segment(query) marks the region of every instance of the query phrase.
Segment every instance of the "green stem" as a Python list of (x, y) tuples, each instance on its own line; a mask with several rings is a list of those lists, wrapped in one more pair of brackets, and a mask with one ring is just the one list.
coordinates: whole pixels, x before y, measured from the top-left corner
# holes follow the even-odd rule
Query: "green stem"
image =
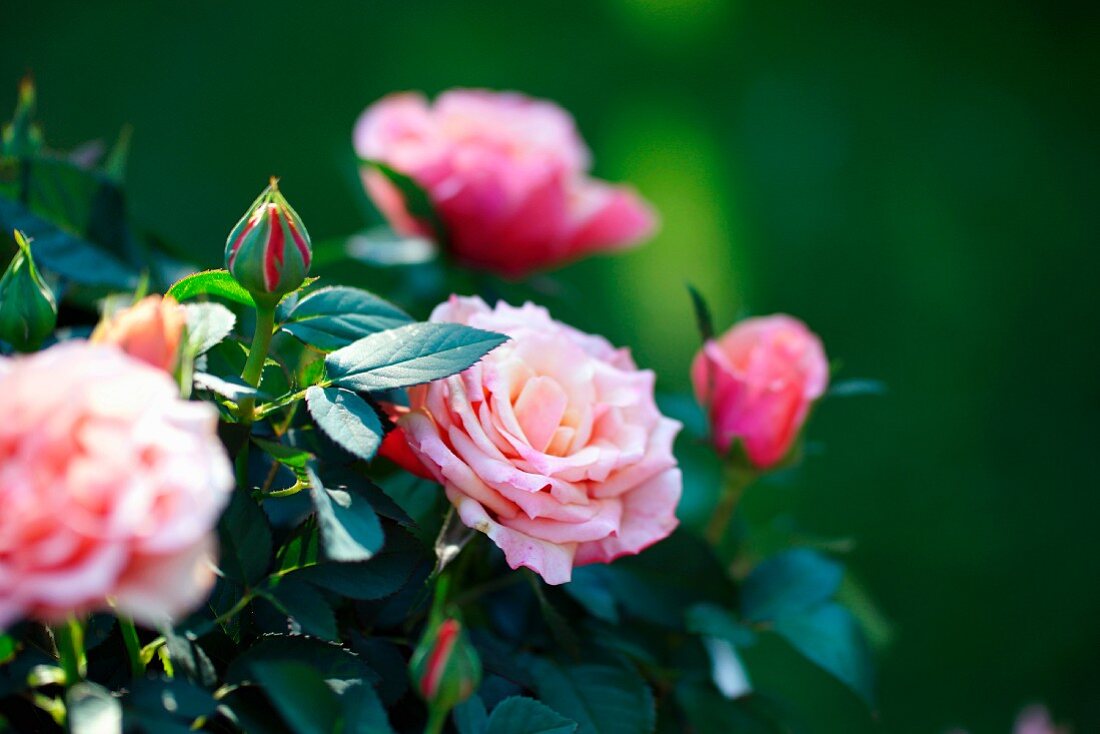
[(133, 619), (119, 616), (118, 620), (121, 633), (130, 662), (131, 677), (140, 678), (144, 676), (146, 667), (141, 656), (141, 643)]
[(444, 709), (434, 706), (429, 705), (429, 714), (427, 723), (425, 727), (424, 734), (441, 734), (446, 722), (448, 712)]
[(65, 675), (65, 684), (68, 688), (82, 680), (85, 668), (84, 637), (84, 631), (82, 623), (76, 617), (72, 617), (61, 625), (55, 628), (54, 633), (60, 659), (60, 663)]
[[(267, 358), (270, 345), (274, 330), (275, 314), (275, 307), (257, 304), (256, 325), (253, 340), (246, 363), (242, 372), (242, 379), (251, 386), (258, 387), (260, 383), (264, 364)], [(252, 423), (255, 398), (243, 398), (239, 404), (239, 417), (241, 422), (247, 425)]]
[(757, 478), (757, 472), (741, 466), (731, 463), (726, 468), (722, 492), (713, 514), (706, 528), (705, 537), (711, 545), (716, 547), (720, 545), (724, 539), (735, 510), (745, 490)]

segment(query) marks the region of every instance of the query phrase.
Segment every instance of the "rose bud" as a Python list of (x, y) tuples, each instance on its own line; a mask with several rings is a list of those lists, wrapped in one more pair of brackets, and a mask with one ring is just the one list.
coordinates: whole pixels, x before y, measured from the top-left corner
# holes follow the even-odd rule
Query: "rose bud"
[[(447, 250), (461, 264), (516, 278), (597, 252), (624, 249), (649, 237), (656, 228), (656, 216), (650, 205), (628, 186), (615, 185), (589, 177), (590, 156), (570, 114), (553, 103), (512, 92), (458, 89), (443, 93), (432, 104), (420, 94), (396, 94), (381, 99), (364, 112), (355, 126), (354, 145), (362, 159), (382, 163), (415, 181), (425, 191), (445, 232)], [(401, 191), (381, 172), (368, 164), (362, 171), (367, 192), (395, 230), (404, 235), (441, 235), (411, 212)]]
[(480, 684), (482, 673), (480, 660), (475, 649), (467, 640), (458, 620), (448, 618), (438, 625), (429, 627), (413, 654), (409, 666), (413, 684), (421, 698), (427, 702), (433, 711), (448, 711), (471, 696)]
[(697, 400), (707, 410), (714, 444), (721, 454), (728, 453), (735, 440), (741, 441), (748, 458), (758, 469), (765, 469), (775, 465), (785, 457), (799, 434), (814, 401), (823, 394), (828, 383), (829, 369), (821, 340), (800, 321), (785, 314), (743, 320), (720, 337), (708, 341), (693, 360), (691, 375)]
[(0, 338), (22, 352), (34, 351), (55, 328), (57, 319), (57, 306), (52, 292), (42, 279), (35, 266), (28, 241), (21, 232), (15, 231), (15, 239), (19, 249), (0, 280)]
[(4, 127), (0, 136), (0, 151), (9, 156), (23, 158), (37, 153), (42, 148), (42, 134), (34, 120), (36, 101), (35, 87), (31, 76), (26, 76), (20, 83), (17, 104), (12, 121)]
[(273, 306), (284, 295), (300, 287), (309, 271), (311, 259), (310, 238), (300, 218), (278, 189), (275, 178), (258, 198), (230, 233), (226, 245), (226, 267), (236, 280), (247, 290), (260, 305)]
[(170, 373), (178, 366), (182, 338), (186, 320), (186, 313), (183, 307), (170, 296), (151, 295), (128, 308), (122, 310), (100, 323), (91, 335), (91, 342), (114, 345), (134, 358)]

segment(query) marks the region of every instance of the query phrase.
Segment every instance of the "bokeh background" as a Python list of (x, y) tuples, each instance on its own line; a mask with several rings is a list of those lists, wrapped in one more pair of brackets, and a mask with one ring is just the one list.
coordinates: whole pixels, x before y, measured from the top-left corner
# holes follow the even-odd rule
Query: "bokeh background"
[[(720, 326), (743, 314), (786, 311), (808, 320), (843, 366), (840, 377), (874, 377), (889, 386), (886, 395), (827, 401), (811, 424), (812, 450), (802, 471), (751, 494), (746, 511), (762, 520), (784, 511), (807, 533), (855, 540), (849, 562), (891, 621), (894, 642), (880, 660), (879, 715), (872, 721), (825, 683), (794, 678), (815, 732), (940, 732), (961, 724), (977, 734), (1008, 731), (1017, 708), (1041, 700), (1081, 732), (1100, 730), (1100, 609), (1098, 275), (1100, 5), (1057, 1), (943, 2), (675, 0), (315, 2), (194, 0), (189, 3), (0, 1), (0, 107), (13, 106), (18, 78), (34, 71), (47, 141), (63, 149), (134, 126), (128, 185), (133, 216), (204, 266), (218, 265), (226, 232), (273, 173), (318, 239), (359, 230), (372, 215), (357, 188), (349, 131), (362, 108), (388, 91), (473, 86), (520, 90), (557, 100), (575, 114), (602, 177), (634, 182), (663, 214), (661, 236), (636, 252), (579, 263), (555, 274), (567, 296), (554, 305), (556, 315), (633, 347), (639, 361), (658, 370), (662, 390), (683, 391), (696, 341), (685, 281), (707, 293)], [(367, 278), (360, 265), (340, 269), (347, 283)]]

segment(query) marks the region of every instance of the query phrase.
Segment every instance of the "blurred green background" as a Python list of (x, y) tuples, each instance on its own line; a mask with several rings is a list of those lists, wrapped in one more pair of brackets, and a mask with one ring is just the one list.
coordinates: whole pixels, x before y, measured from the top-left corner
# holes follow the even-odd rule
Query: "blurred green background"
[[(809, 436), (818, 445), (800, 474), (752, 493), (747, 510), (763, 518), (788, 509), (806, 532), (857, 540), (850, 562), (895, 625), (895, 644), (881, 660), (878, 722), (863, 718), (828, 685), (805, 694), (816, 731), (938, 732), (962, 724), (977, 734), (1008, 731), (1019, 706), (1041, 700), (1080, 731), (1100, 731), (1100, 498), (1095, 477), (1100, 436), (1097, 292), (1100, 150), (1098, 5), (1068, 2), (748, 2), (744, 0), (593, 0), (563, 3), (471, 2), (72, 2), (0, 0), (0, 101), (9, 109), (22, 73), (35, 73), (46, 140), (59, 149), (114, 135), (125, 122), (135, 127), (128, 183), (134, 217), (210, 267), (219, 264), (225, 234), (273, 173), (318, 239), (350, 232), (366, 222), (350, 146), (350, 127), (363, 107), (388, 91), (473, 86), (515, 89), (556, 100), (575, 114), (602, 177), (634, 182), (663, 213), (661, 236), (638, 251), (570, 266), (557, 275), (577, 298), (555, 305), (555, 315), (633, 347), (640, 363), (659, 370), (662, 390), (682, 390), (696, 339), (683, 283), (691, 281), (708, 295), (720, 326), (745, 313), (791, 312), (810, 322), (848, 377), (873, 377), (889, 385), (887, 396), (828, 401), (816, 413)], [(362, 276), (358, 264), (341, 273), (349, 283)]]

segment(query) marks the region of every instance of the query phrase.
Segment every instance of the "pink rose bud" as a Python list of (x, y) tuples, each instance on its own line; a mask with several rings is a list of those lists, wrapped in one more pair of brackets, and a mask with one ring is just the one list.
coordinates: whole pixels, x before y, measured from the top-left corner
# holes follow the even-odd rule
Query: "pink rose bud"
[(29, 356), (0, 362), (0, 530), (0, 630), (23, 617), (55, 622), (69, 615), (107, 609), (110, 599), (120, 612), (152, 627), (191, 611), (205, 599), (213, 582), (214, 527), (234, 485), (229, 459), (217, 436), (217, 412), (209, 403), (182, 401), (172, 377), (109, 347), (82, 342), (67, 342)]
[(186, 320), (186, 311), (171, 296), (150, 295), (132, 306), (122, 310), (99, 324), (91, 335), (91, 342), (113, 345), (135, 358), (152, 366), (170, 373), (178, 366), (181, 342)]
[[(598, 251), (623, 249), (651, 235), (657, 220), (650, 206), (631, 189), (589, 178), (590, 157), (569, 114), (555, 104), (514, 93), (499, 93), (481, 90), (453, 90), (443, 93), (432, 105), (420, 94), (389, 95), (367, 109), (356, 124), (354, 138), (356, 150), (362, 158), (381, 162), (416, 181), (426, 191), (446, 231), (449, 248), (458, 261), (514, 278)], [(411, 216), (399, 190), (381, 173), (366, 166), (363, 177), (368, 193), (396, 231), (405, 234), (433, 234), (429, 226)]]
[(284, 295), (300, 287), (309, 271), (311, 259), (311, 245), (309, 236), (300, 218), (279, 191), (276, 180), (272, 179), (270, 184), (258, 198), (230, 233), (226, 245), (226, 267), (233, 276), (260, 304), (273, 305)]
[(432, 708), (447, 711), (471, 696), (480, 684), (482, 673), (480, 660), (475, 650), (465, 638), (460, 623), (454, 619), (447, 619), (427, 631), (414, 652), (410, 662), (410, 673), (417, 692)]
[(727, 454), (736, 439), (741, 441), (750, 461), (761, 470), (773, 466), (786, 456), (800, 432), (814, 401), (824, 393), (828, 382), (829, 368), (821, 341), (800, 320), (784, 315), (745, 319), (717, 339), (709, 340), (695, 357), (691, 374), (696, 396), (708, 413), (714, 443), (720, 453)]
[(511, 568), (530, 567), (552, 585), (569, 582), (574, 565), (609, 562), (620, 556), (635, 554), (668, 536), (678, 524), (675, 514), (683, 483), (671, 446), (681, 424), (661, 415), (654, 400), (655, 373), (638, 369), (627, 350), (617, 349), (600, 336), (586, 334), (554, 320), (544, 308), (529, 304), (518, 308), (500, 302), (492, 309), (482, 299), (454, 297), (434, 310), (431, 321), (461, 323), (512, 337), (464, 373), (408, 390), (410, 410), (399, 418), (398, 427), (415, 459), (441, 484), (463, 523), (489, 536), (503, 551)]

